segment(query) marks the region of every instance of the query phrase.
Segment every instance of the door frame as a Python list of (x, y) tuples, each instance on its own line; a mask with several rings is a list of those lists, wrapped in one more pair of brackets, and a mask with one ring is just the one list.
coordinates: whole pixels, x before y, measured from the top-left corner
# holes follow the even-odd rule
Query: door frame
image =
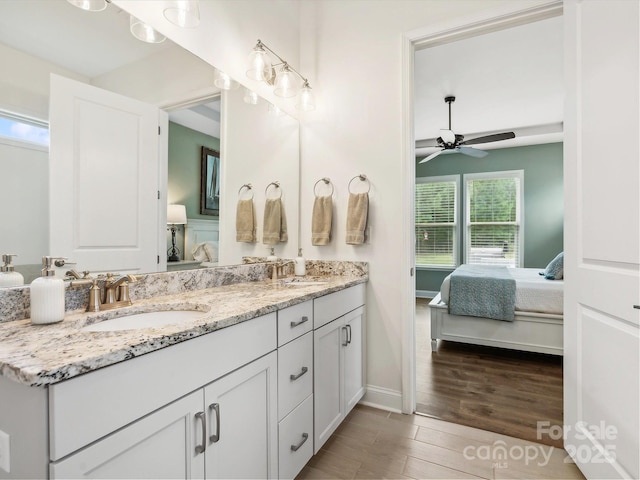
[(402, 131), (403, 135), (402, 156), (402, 180), (403, 202), (410, 207), (404, 209), (402, 214), (404, 251), (401, 259), (408, 275), (403, 276), (402, 294), (402, 412), (408, 414), (414, 413), (416, 406), (416, 363), (415, 340), (415, 247), (414, 243), (415, 219), (415, 143), (414, 120), (414, 54), (417, 49), (432, 47), (454, 41), (562, 15), (563, 7), (562, 0), (551, 0), (543, 3), (533, 1), (527, 6), (521, 2), (503, 5), (499, 8), (413, 30), (404, 34), (402, 40), (402, 100), (403, 106)]

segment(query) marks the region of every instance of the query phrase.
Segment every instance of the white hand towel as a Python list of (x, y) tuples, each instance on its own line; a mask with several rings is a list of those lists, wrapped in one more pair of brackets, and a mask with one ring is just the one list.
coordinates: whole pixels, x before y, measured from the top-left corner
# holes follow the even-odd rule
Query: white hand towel
[(364, 243), (368, 212), (368, 193), (350, 193), (348, 202), (347, 215), (347, 225), (346, 244), (357, 245)]
[(270, 245), (276, 244), (280, 242), (286, 242), (288, 238), (286, 219), (284, 208), (280, 198), (274, 199), (266, 199), (265, 204), (263, 227), (263, 243)]
[(252, 198), (247, 200), (239, 200), (237, 205), (236, 218), (236, 238), (237, 242), (252, 243), (256, 242), (256, 223), (254, 206)]
[(331, 242), (332, 219), (332, 212), (333, 208), (331, 196), (319, 196), (315, 198), (312, 214), (312, 245), (327, 245)]

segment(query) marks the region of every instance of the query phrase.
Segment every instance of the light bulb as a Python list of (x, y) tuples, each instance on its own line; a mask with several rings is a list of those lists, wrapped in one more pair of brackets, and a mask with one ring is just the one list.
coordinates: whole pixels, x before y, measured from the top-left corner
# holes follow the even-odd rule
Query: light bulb
[(289, 68), (286, 63), (278, 74), (277, 74), (274, 85), (274, 94), (279, 97), (288, 98), (295, 96), (297, 92), (297, 77)]
[(300, 90), (298, 94), (298, 102), (297, 107), (303, 111), (311, 111), (315, 109), (315, 97), (311, 88), (306, 80), (304, 84)]
[(150, 43), (160, 43), (164, 41), (166, 37), (156, 31), (148, 25), (131, 15), (130, 18), (130, 30), (133, 35), (138, 39), (145, 42)]
[(259, 103), (259, 98), (260, 98), (257, 93), (247, 88), (245, 88), (245, 93), (243, 98), (244, 102), (248, 104), (255, 105)]
[(198, 26), (200, 22), (200, 16), (198, 0), (174, 0), (171, 6), (164, 9), (163, 14), (166, 19), (177, 26), (185, 28), (193, 28)]
[(249, 55), (248, 62), (248, 68), (246, 72), (247, 77), (254, 80), (268, 82), (271, 80), (273, 73), (271, 58), (259, 43)]

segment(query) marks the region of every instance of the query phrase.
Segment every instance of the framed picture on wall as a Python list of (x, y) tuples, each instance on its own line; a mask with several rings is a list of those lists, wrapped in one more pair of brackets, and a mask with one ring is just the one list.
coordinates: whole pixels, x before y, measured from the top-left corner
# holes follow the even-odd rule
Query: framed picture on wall
[(201, 185), (200, 208), (200, 214), (207, 215), (219, 216), (220, 182), (220, 155), (218, 151), (202, 146), (201, 151)]

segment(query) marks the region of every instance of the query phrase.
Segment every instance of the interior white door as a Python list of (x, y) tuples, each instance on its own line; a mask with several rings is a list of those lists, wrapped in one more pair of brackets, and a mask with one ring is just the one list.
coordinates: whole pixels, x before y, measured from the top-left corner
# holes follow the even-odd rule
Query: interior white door
[(564, 378), (565, 447), (587, 478), (636, 478), (640, 475), (639, 460), (639, 350), (640, 311), (633, 306), (640, 304), (639, 249), (640, 197), (639, 193), (640, 71), (639, 33), (640, 29), (640, 5), (638, 1), (616, 0), (573, 0), (564, 2), (567, 97), (565, 125), (565, 251)]
[(157, 107), (63, 77), (52, 75), (50, 87), (50, 255), (63, 256), (76, 263), (79, 270), (129, 272), (150, 272), (159, 270), (158, 256), (164, 257), (164, 249), (160, 250), (159, 238), (165, 239), (163, 220), (166, 216), (166, 209), (160, 209), (166, 180), (166, 166), (162, 166), (159, 136), (159, 123), (163, 117)]

